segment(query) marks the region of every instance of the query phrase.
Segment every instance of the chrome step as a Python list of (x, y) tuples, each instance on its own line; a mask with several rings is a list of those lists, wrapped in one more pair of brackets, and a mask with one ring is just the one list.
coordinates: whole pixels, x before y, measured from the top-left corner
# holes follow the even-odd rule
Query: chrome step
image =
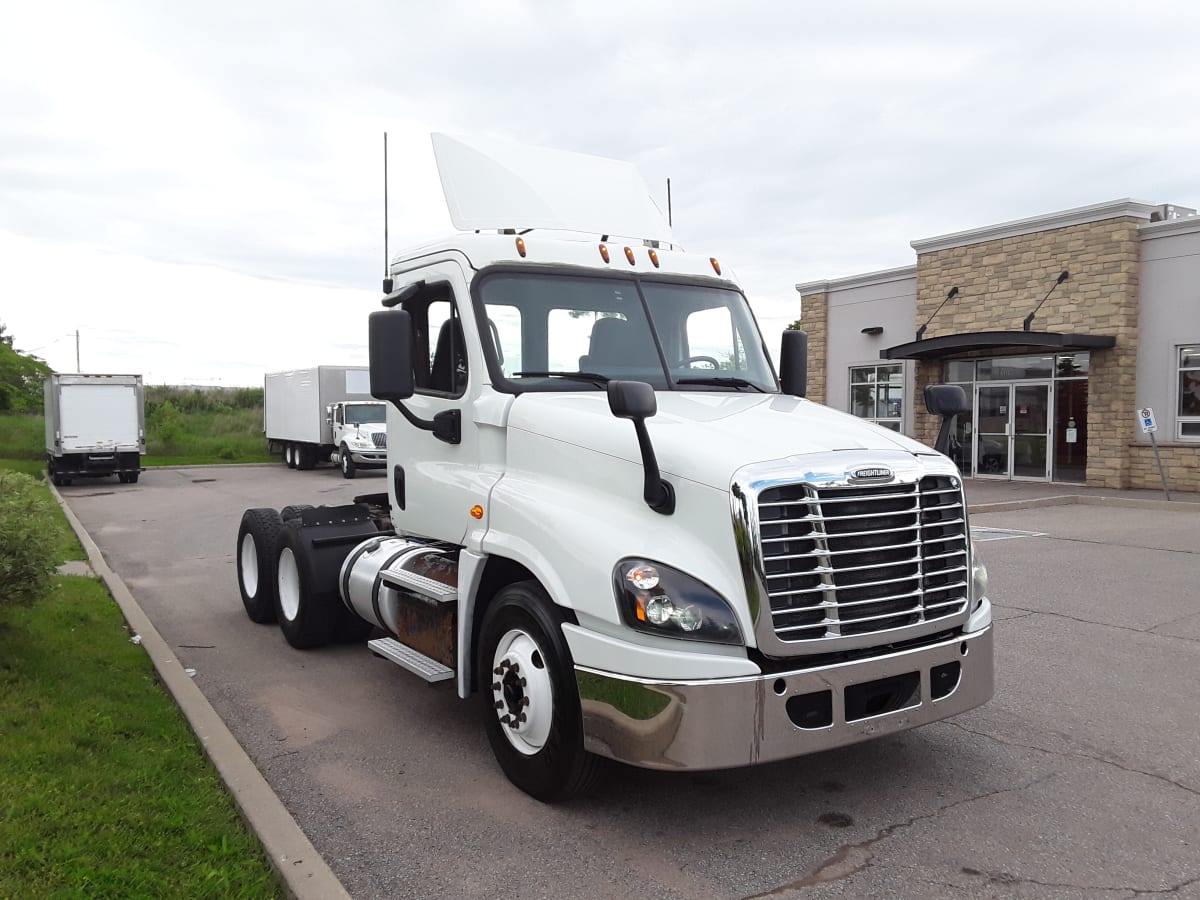
[(369, 641), (367, 645), (371, 652), (389, 660), (417, 675), (429, 683), (436, 683), (454, 678), (454, 671), (435, 660), (392, 638), (380, 638)]
[(431, 605), (455, 602), (457, 598), (457, 588), (405, 570), (385, 569), (379, 573), (380, 582), (390, 588), (416, 597)]

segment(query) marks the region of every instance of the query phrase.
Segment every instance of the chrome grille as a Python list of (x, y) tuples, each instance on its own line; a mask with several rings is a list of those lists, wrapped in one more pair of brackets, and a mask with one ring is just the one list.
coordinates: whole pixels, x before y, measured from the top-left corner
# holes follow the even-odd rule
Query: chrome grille
[(916, 483), (869, 486), (820, 487), (807, 484), (780, 485), (763, 491), (758, 498), (759, 537), (774, 630), (780, 642), (801, 642), (837, 636), (870, 634), (953, 616), (964, 611), (968, 600), (967, 532), (960, 483), (951, 476), (926, 476)]
[(374, 432), (371, 436), (375, 447), (382, 449), (386, 448), (387, 444), (386, 439), (386, 432)]

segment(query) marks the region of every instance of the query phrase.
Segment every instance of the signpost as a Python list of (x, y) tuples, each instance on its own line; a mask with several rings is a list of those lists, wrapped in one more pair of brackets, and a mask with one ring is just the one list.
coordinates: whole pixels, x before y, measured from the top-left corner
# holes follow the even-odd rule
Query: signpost
[(1141, 428), (1143, 434), (1149, 434), (1150, 436), (1160, 475), (1166, 500), (1170, 500), (1167, 482), (1155, 436), (1157, 425), (1152, 408), (1148, 407), (1138, 409), (1138, 416)]

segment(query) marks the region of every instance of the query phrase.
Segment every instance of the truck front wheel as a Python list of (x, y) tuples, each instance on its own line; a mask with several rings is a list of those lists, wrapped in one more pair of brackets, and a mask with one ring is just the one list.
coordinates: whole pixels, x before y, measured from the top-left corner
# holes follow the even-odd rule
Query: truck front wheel
[(347, 479), (353, 479), (356, 474), (357, 467), (351, 456), (350, 452), (346, 444), (342, 444), (339, 450), (339, 462), (343, 476)]
[(484, 699), (487, 736), (497, 760), (512, 783), (535, 798), (546, 803), (568, 799), (589, 787), (599, 771), (600, 759), (583, 748), (582, 716), (570, 653), (561, 629), (563, 617), (539, 583), (527, 580), (504, 588), (495, 598), (486, 613), (481, 628), (477, 670), (479, 690)]

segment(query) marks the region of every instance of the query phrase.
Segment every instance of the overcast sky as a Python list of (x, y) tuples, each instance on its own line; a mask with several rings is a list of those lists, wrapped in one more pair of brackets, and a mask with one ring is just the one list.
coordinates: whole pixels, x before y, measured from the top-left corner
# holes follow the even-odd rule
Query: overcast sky
[(387, 129), (391, 151), (391, 249), (437, 236), (450, 228), (429, 150), (430, 131), (498, 137), (633, 161), (665, 208), (665, 178), (671, 177), (676, 238), (685, 248), (717, 257), (737, 271), (775, 353), (780, 329), (800, 314), (795, 283), (913, 264), (911, 240), (1123, 197), (1200, 207), (1200, 3), (964, 3), (637, 3), (255, 2), (147, 3), (5, 3), (0, 40), (0, 315), (21, 350), (35, 351), (59, 371), (75, 371), (77, 329), (83, 371), (143, 373), (148, 383), (261, 384), (263, 372), (294, 366), (365, 362), (366, 315), (377, 307), (382, 267), (381, 134)]

